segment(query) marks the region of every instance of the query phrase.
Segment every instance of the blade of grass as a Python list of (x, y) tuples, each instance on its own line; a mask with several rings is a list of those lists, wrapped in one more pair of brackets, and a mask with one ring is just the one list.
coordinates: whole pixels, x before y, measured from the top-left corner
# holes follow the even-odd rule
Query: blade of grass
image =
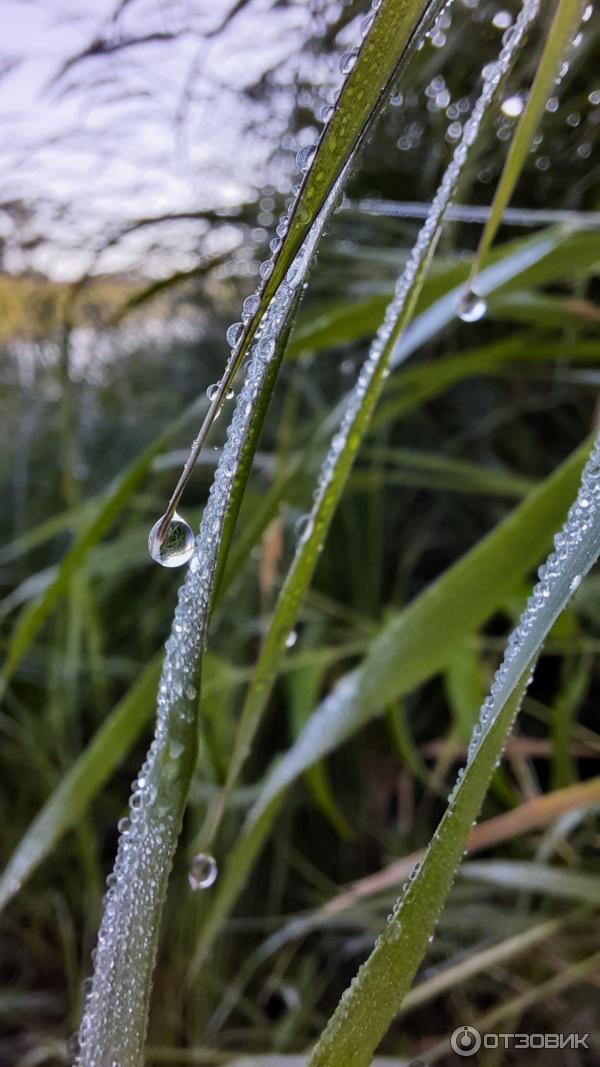
[(491, 66), (462, 138), (443, 177), (427, 220), (420, 232), (410, 257), (397, 282), (394, 297), (387, 310), (384, 322), (370, 350), (322, 468), (313, 506), (285, 581), (259, 657), (255, 675), (244, 704), (221, 803), (209, 817), (207, 829), (207, 842), (213, 839), (221, 819), (227, 792), (234, 786), (264, 712), (286, 641), (296, 619), (299, 606), (313, 575), (320, 551), (389, 370), (389, 361), (413, 313), (441, 233), (446, 208), (454, 196), (470, 147), (476, 139), (483, 120), (518, 51), (530, 23), (537, 15), (539, 4), (534, 0), (524, 6), (511, 35), (503, 47), (497, 62)]
[(454, 989), (475, 976), (488, 973), (499, 964), (506, 962), (551, 938), (589, 913), (582, 908), (563, 918), (552, 919), (535, 925), (480, 951), (471, 954), (454, 965), (445, 966), (442, 970), (415, 986), (406, 996), (399, 1014), (402, 1016), (441, 995)]
[(543, 483), (495, 529), (379, 632), (360, 666), (342, 679), (313, 715), (304, 733), (267, 779), (261, 797), (232, 850), (217, 885), (199, 939), (193, 968), (196, 972), (211, 947), (226, 916), (242, 888), (250, 868), (269, 833), (287, 789), (302, 772), (346, 740), (380, 710), (388, 706), (442, 669), (459, 646), (497, 609), (514, 583), (536, 564), (549, 540), (549, 530), (558, 527), (574, 494), (589, 445), (585, 446)]
[(497, 761), (500, 757), (530, 677), (542, 643), (584, 575), (595, 562), (600, 551), (600, 436), (584, 469), (580, 490), (561, 531), (556, 537), (554, 551), (540, 570), (540, 578), (516, 629), (508, 640), (506, 652), (473, 732), (467, 764), (459, 774), (444, 815), (428, 847), (422, 865), (413, 871), (386, 927), (367, 961), (363, 964), (324, 1031), (309, 1061), (312, 1067), (366, 1067), (410, 987), (449, 892), (464, 851), (472, 822), (477, 818)]
[(386, 100), (403, 62), (423, 37), (427, 27), (445, 0), (382, 0), (376, 10), (356, 55), (356, 59), (343, 84), (339, 98), (314, 150), (314, 154), (285, 220), (283, 241), (271, 262), (264, 264), (261, 273), (266, 280), (256, 295), (256, 307), (243, 328), (240, 338), (233, 350), (169, 503), (166, 515), (172, 514), (209, 431), (261, 325), (268, 306), (293, 264), (295, 258), (319, 216), (326, 210), (330, 213), (337, 202), (331, 195), (335, 186), (342, 189), (360, 145), (373, 121)]
[(568, 47), (575, 35), (582, 16), (584, 5), (583, 0), (559, 0), (536, 72), (528, 99), (517, 126), (500, 179), (496, 188), (490, 214), (482, 234), (476, 254), (471, 267), (468, 289), (472, 290), (483, 261), (492, 243), (527, 158), (534, 134), (544, 114), (547, 101), (553, 92), (560, 66)]
[[(94, 974), (83, 1017), (78, 1062), (82, 1067), (95, 1067), (117, 1059), (121, 1067), (138, 1067), (145, 1043), (151, 982), (157, 948), (160, 922), (173, 856), (180, 830), (197, 753), (200, 672), (209, 619), (226, 552), (285, 343), (286, 327), (301, 295), (303, 282), (332, 207), (329, 202), (314, 225), (287, 277), (270, 304), (248, 366), (245, 383), (239, 395), (200, 526), (195, 553), (180, 591), (159, 683), (155, 736), (130, 800), (130, 819), (121, 834), (98, 939)], [(330, 195), (335, 202), (345, 178), (344, 172)]]

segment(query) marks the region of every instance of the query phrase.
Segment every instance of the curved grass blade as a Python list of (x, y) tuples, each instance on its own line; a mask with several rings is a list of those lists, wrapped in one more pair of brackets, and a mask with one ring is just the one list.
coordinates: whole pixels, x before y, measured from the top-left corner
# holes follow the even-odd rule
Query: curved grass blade
[(232, 850), (216, 888), (199, 941), (194, 966), (196, 970), (211, 947), (269, 833), (288, 787), (306, 770), (350, 737), (376, 714), (442, 670), (454, 652), (501, 605), (506, 594), (535, 566), (549, 540), (549, 530), (558, 527), (575, 492), (589, 447), (585, 445), (543, 483), (495, 529), (384, 627), (375, 639), (360, 667), (343, 677), (329, 696), (324, 700), (293, 747), (269, 775), (262, 792)]
[[(137, 1067), (142, 1060), (147, 1025), (151, 980), (157, 948), (160, 920), (171, 866), (196, 759), (199, 708), (198, 695), (202, 657), (214, 595), (251, 460), (257, 444), (266, 405), (283, 353), (281, 340), (302, 291), (303, 280), (333, 205), (328, 202), (309, 234), (286, 279), (269, 306), (252, 353), (202, 519), (196, 549), (179, 595), (171, 635), (167, 642), (159, 687), (155, 736), (130, 800), (130, 817), (120, 836), (114, 870), (110, 878), (96, 952), (95, 970), (82, 1021), (78, 1062), (83, 1067), (100, 1067), (115, 1060), (122, 1067)], [(335, 202), (347, 173), (343, 172), (331, 195)]]
[(311, 579), (328, 529), (385, 382), (392, 353), (414, 311), (428, 267), (433, 257), (442, 229), (445, 212), (455, 192), (471, 146), (475, 141), (482, 122), (539, 8), (537, 0), (524, 3), (522, 11), (496, 62), (491, 68), (451, 162), (442, 179), (427, 220), (396, 286), (394, 297), (349, 399), (344, 415), (322, 468), (313, 506), (277, 603), (244, 706), (226, 781), (226, 791), (232, 788), (247, 754), (267, 702), (287, 638), (294, 624), (300, 603)]
[(371, 955), (348, 988), (310, 1058), (310, 1067), (366, 1067), (411, 985), (461, 861), (472, 822), (477, 818), (497, 761), (501, 755), (545, 637), (600, 552), (600, 440), (598, 436), (583, 472), (580, 489), (560, 533), (556, 535), (554, 550), (539, 571), (539, 579), (518, 625), (508, 640), (504, 659), (497, 671), (490, 692), (482, 706), (479, 723), (474, 728), (466, 767), (460, 771), (445, 813), (427, 849), (423, 863), (413, 871)]
[(492, 205), (471, 269), (467, 290), (469, 292), (475, 288), (475, 280), (494, 239), (526, 160), (534, 134), (544, 114), (546, 104), (553, 91), (561, 63), (568, 48), (575, 35), (583, 13), (584, 0), (559, 0), (537, 69), (528, 99), (517, 126), (500, 179), (496, 188)]
[(64, 833), (78, 822), (92, 799), (122, 759), (124, 754), (139, 734), (153, 709), (160, 669), (160, 657), (156, 656), (148, 665), (138, 680), (114, 709), (95, 736), (93, 740), (69, 770), (22, 838), (0, 878), (0, 910), (4, 907)]
[(267, 309), (318, 217), (328, 205), (331, 211), (336, 201), (331, 194), (336, 185), (343, 188), (342, 175), (348, 175), (352, 163), (369, 127), (386, 100), (402, 64), (421, 39), (445, 0), (381, 0), (376, 7), (332, 114), (325, 126), (295, 200), (278, 228), (283, 234), (282, 244), (272, 259), (261, 267), (263, 283), (252, 302), (253, 309), (229, 358), (215, 394), (169, 502), (164, 521), (171, 517), (209, 431), (261, 325)]

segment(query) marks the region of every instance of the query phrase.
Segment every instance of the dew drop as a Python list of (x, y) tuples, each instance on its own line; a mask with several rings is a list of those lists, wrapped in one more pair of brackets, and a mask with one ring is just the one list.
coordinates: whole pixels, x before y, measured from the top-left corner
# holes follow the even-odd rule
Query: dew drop
[(189, 561), (194, 551), (195, 543), (193, 531), (187, 522), (176, 512), (168, 525), (163, 537), (160, 540), (158, 534), (163, 522), (164, 516), (156, 522), (149, 533), (148, 542), (148, 547), (151, 558), (156, 562), (165, 567), (170, 568), (181, 566)]
[(243, 316), (247, 322), (252, 318), (258, 309), (260, 302), (258, 295), (254, 293), (246, 298), (243, 303)]
[(292, 630), (288, 635), (285, 642), (285, 648), (292, 648), (296, 643), (298, 636), (296, 631)]
[(572, 579), (570, 583), (569, 588), (570, 592), (574, 592), (578, 589), (580, 585), (582, 580), (582, 575), (576, 574)]
[(218, 869), (217, 864), (213, 856), (207, 853), (200, 853), (193, 858), (188, 873), (188, 881), (192, 890), (195, 891), (210, 888), (216, 881), (218, 874)]
[(346, 75), (350, 73), (355, 64), (357, 56), (357, 50), (352, 50), (343, 53), (340, 59), (339, 68), (341, 74)]
[(298, 152), (296, 158), (296, 162), (297, 166), (300, 171), (306, 171), (312, 162), (317, 147), (313, 145), (308, 145), (301, 148)]
[(214, 383), (209, 386), (206, 391), (207, 398), (212, 402), (216, 396), (219, 390), (220, 383)]
[(460, 320), (466, 323), (473, 323), (478, 321), (485, 315), (487, 308), (486, 301), (478, 294), (473, 290), (468, 290), (461, 300), (458, 313)]
[(239, 342), (243, 332), (243, 322), (235, 322), (229, 326), (226, 332), (226, 341), (232, 348), (236, 347)]
[(308, 538), (312, 531), (312, 517), (310, 513), (306, 513), (299, 516), (294, 525), (294, 534), (298, 540), (304, 540)]

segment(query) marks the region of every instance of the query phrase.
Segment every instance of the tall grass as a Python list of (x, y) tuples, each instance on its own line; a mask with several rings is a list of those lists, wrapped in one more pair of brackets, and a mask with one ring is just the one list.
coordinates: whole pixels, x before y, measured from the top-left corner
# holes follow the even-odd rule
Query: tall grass
[[(495, 63), (487, 65), (480, 93), (397, 284), (316, 315), (302, 310), (301, 297), (327, 225), (385, 100), (442, 5), (386, 0), (374, 8), (334, 109), (282, 225), (283, 243), (265, 269), (174, 495), (173, 507), (239, 369), (245, 361), (245, 376), (218, 460), (189, 569), (179, 594), (162, 666), (154, 658), (19, 840), (0, 880), (0, 904), (10, 901), (86, 809), (145, 726), (158, 678), (158, 700), (154, 739), (135, 781), (128, 816), (121, 816), (117, 859), (109, 880), (80, 1033), (77, 1061), (84, 1067), (133, 1067), (144, 1062), (153, 977), (169, 878), (190, 794), (193, 808), (201, 794), (205, 820), (194, 831), (189, 853), (215, 849), (221, 870), (186, 950), (187, 975), (208, 995), (216, 943), (295, 782), (304, 776), (315, 805), (341, 838), (357, 831), (340, 810), (322, 759), (383, 713), (403, 763), (439, 802), (441, 782), (473, 726), (467, 759), (436, 826), (380, 931), (378, 914), (366, 925), (377, 941), (323, 1030), (307, 1063), (332, 1066), (368, 1065), (399, 1010), (426, 953), (489, 788), (520, 812), (513, 786), (496, 770), (543, 645), (600, 552), (600, 443), (584, 445), (540, 486), (504, 471), (493, 480), (474, 465), (395, 449), (385, 440), (388, 428), (475, 375), (500, 380), (516, 357), (534, 369), (565, 353), (584, 362), (597, 360), (597, 345), (573, 327), (569, 314), (595, 321), (589, 304), (555, 308), (564, 332), (553, 342), (532, 327), (550, 311), (538, 289), (572, 271), (583, 279), (594, 271), (598, 256), (595, 235), (555, 228), (489, 251), (570, 42), (577, 32), (584, 5), (564, 0), (554, 5), (545, 43), (536, 55), (531, 91), (516, 131), (478, 252), (471, 263), (444, 262), (428, 276), (449, 206), (481, 147), (485, 118), (498, 107), (498, 94), (540, 13), (539, 0), (524, 0)], [(350, 619), (356, 642), (331, 656), (318, 635), (286, 664), (301, 617), (311, 631), (309, 590), (325, 543), (348, 496), (361, 491), (360, 472), (353, 469), (361, 449), (380, 474), (484, 493), (526, 498), (456, 564), (376, 629), (362, 617)], [(206, 405), (197, 403), (170, 424), (105, 494), (81, 510), (76, 500), (60, 521), (77, 527), (71, 547), (31, 597), (31, 585), (17, 590), (5, 610), (26, 602), (8, 642), (1, 684), (8, 694), (49, 616), (67, 595), (71, 613), (88, 597), (76, 576), (103, 563), (97, 545), (174, 434)], [(377, 332), (352, 388), (322, 426), (317, 416), (306, 441), (282, 438), (283, 461), (263, 497), (248, 495), (249, 474), (284, 357), (341, 342), (359, 342)], [(302, 515), (294, 552), (271, 612), (259, 622), (262, 641), (243, 701), (239, 699), (239, 676), (212, 653), (210, 620), (235, 628), (241, 620), (233, 599), (251, 549), (277, 535), (280, 504), (287, 500)], [(484, 346), (388, 375), (458, 316), (473, 322), (472, 301), (482, 301), (481, 314), (515, 314), (517, 291), (528, 327)], [(405, 696), (440, 671), (446, 671), (455, 722), (432, 774), (427, 771), (406, 727)], [(575, 493), (579, 493), (512, 635), (477, 722), (473, 721), (482, 681), (472, 645), (473, 634), (500, 609), (511, 612)], [(243, 987), (261, 961), (396, 883), (395, 873), (356, 887), (285, 926), (256, 958), (249, 956), (227, 990), (225, 1015), (243, 1002)], [(294, 738), (248, 798), (240, 784), (275, 689), (286, 680), (296, 715)], [(450, 979), (448, 987), (568, 929), (589, 911), (542, 922), (489, 947)], [(538, 888), (534, 863), (528, 871), (515, 865), (504, 873), (474, 864), (466, 876)], [(589, 677), (587, 670), (575, 680), (566, 677), (555, 736), (569, 736), (569, 718)], [(568, 875), (553, 891), (591, 907), (596, 899), (585, 874)], [(570, 795), (563, 787), (552, 810), (568, 813), (594, 803), (595, 789)], [(220, 713), (225, 693), (242, 709), (224, 733)], [(375, 553), (366, 553), (364, 599), (371, 597)], [(573, 983), (591, 972), (593, 955), (567, 970)], [(556, 754), (555, 784), (570, 787), (572, 774)], [(228, 819), (239, 804), (250, 809), (231, 839)], [(57, 524), (30, 536), (27, 544), (43, 544)], [(314, 484), (314, 467), (320, 467), (309, 510), (298, 504)], [(261, 573), (267, 600), (273, 599), (267, 560)], [(18, 541), (6, 550), (14, 556), (29, 549)], [(435, 994), (424, 982), (415, 1003)], [(336, 662), (335, 677), (323, 685), (330, 662)], [(371, 433), (381, 432), (377, 447), (368, 448)], [(184, 1017), (172, 1001), (169, 1015)]]

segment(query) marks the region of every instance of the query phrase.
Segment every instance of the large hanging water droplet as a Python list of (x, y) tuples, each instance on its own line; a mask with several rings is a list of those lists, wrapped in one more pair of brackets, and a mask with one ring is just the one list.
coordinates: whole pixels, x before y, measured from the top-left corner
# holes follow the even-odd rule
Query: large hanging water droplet
[(216, 880), (218, 875), (218, 866), (213, 856), (207, 853), (200, 853), (193, 858), (188, 873), (188, 881), (192, 890), (195, 891), (210, 888)]
[(461, 300), (458, 311), (459, 318), (466, 323), (473, 323), (479, 321), (485, 314), (487, 310), (487, 303), (480, 295), (473, 290), (468, 290), (464, 295)]
[(172, 568), (180, 566), (188, 562), (193, 554), (195, 545), (194, 533), (188, 523), (176, 512), (171, 519), (163, 536), (159, 539), (159, 532), (163, 523), (164, 515), (156, 522), (149, 533), (148, 542), (148, 547), (150, 555), (154, 561), (165, 567)]

